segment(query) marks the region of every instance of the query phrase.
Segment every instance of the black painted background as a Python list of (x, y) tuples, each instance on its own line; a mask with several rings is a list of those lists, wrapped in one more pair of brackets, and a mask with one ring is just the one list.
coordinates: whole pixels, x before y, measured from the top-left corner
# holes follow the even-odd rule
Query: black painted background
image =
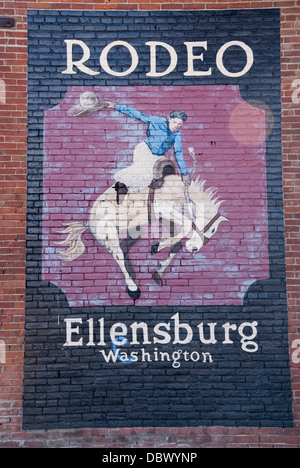
[[(263, 426), (288, 427), (293, 425), (289, 363), (283, 221), (280, 101), (280, 10), (237, 10), (206, 12), (131, 12), (29, 11), (29, 81), (28, 184), (27, 291), (24, 384), (24, 410), (23, 423), (25, 429), (81, 427), (190, 426), (212, 425), (225, 426)], [(258, 282), (249, 289), (242, 307), (145, 308), (119, 307), (70, 309), (64, 295), (56, 286), (41, 281), (43, 148), (43, 111), (57, 105), (65, 95), (68, 86), (131, 85), (192, 85), (239, 84), (244, 100), (261, 100), (270, 107), (275, 117), (274, 129), (267, 141), (267, 164), (269, 231), (270, 280)], [(218, 327), (217, 345), (203, 347), (200, 351), (211, 351), (214, 360), (211, 364), (184, 362), (178, 370), (167, 363), (106, 364), (99, 352), (100, 347), (65, 348), (65, 318), (75, 317), (100, 319), (104, 316), (107, 329), (118, 321), (128, 324), (145, 321), (151, 330), (158, 322), (167, 322), (178, 311), (182, 321), (194, 325), (211, 322), (240, 324), (247, 321), (257, 321), (259, 350), (252, 354), (243, 352), (238, 339), (233, 345), (222, 345), (223, 338)], [(139, 52), (140, 62), (134, 74), (121, 78), (112, 77), (101, 70), (101, 74), (91, 77), (80, 72), (76, 75), (60, 74), (66, 68), (65, 39), (85, 40), (91, 50), (90, 68), (99, 71), (99, 55), (104, 46), (115, 40), (123, 40), (132, 44)], [(220, 47), (231, 40), (245, 41), (253, 50), (256, 61), (250, 72), (240, 79), (225, 78), (216, 68), (215, 57)], [(149, 70), (149, 47), (143, 45), (151, 39), (169, 43), (176, 49), (179, 59), (178, 67), (172, 74), (158, 79), (150, 79), (145, 75)], [(212, 67), (212, 77), (183, 77), (186, 68), (186, 49), (183, 42), (208, 40), (204, 69)], [(246, 56), (233, 51), (225, 56), (225, 65), (232, 71), (243, 69)], [(172, 352), (185, 346), (179, 345), (162, 345), (158, 350)], [(186, 350), (199, 350), (199, 340), (194, 339)], [(110, 59), (110, 65), (116, 70), (126, 64)], [(145, 351), (154, 351), (154, 345), (145, 345)]]

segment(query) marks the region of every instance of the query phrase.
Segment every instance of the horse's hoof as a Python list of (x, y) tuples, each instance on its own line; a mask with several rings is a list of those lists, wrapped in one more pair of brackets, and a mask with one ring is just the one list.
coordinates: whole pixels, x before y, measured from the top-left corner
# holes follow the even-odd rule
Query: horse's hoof
[(162, 284), (162, 278), (158, 272), (156, 272), (153, 274), (153, 278), (158, 285), (161, 286)]
[(155, 243), (157, 244), (152, 245), (151, 249), (150, 253), (151, 251), (151, 255), (154, 255), (158, 253), (159, 243)]
[(139, 287), (136, 291), (131, 291), (127, 286), (127, 292), (130, 298), (134, 300), (138, 300), (141, 296), (141, 291)]

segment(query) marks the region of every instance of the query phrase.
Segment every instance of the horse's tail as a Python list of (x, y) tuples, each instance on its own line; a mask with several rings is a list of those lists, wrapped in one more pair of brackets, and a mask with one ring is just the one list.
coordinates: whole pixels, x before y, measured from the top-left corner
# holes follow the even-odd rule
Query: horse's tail
[(61, 225), (67, 228), (56, 232), (63, 234), (68, 234), (67, 238), (64, 241), (58, 242), (55, 244), (68, 247), (67, 250), (58, 250), (57, 253), (59, 258), (65, 261), (73, 261), (85, 252), (85, 246), (81, 239), (81, 235), (88, 229), (88, 223), (73, 222), (75, 223), (66, 223)]

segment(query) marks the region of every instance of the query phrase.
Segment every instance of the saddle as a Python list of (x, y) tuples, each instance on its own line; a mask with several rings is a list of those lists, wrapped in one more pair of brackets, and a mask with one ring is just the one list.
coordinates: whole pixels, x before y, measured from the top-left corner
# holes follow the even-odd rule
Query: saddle
[[(164, 157), (160, 157), (157, 161), (153, 167), (153, 179), (149, 187), (149, 192), (148, 207), (149, 203), (153, 203), (155, 190), (163, 186), (165, 177), (176, 173), (175, 165), (173, 161)], [(126, 185), (118, 181), (115, 185), (115, 189), (117, 193), (117, 204), (119, 205), (121, 200), (120, 199), (120, 195), (125, 195), (128, 193), (128, 189)]]
[(153, 168), (153, 181), (151, 185), (150, 186), (154, 183), (158, 182), (159, 180), (162, 181), (162, 186), (165, 177), (176, 173), (176, 168), (174, 162), (170, 159), (163, 157), (158, 159)]

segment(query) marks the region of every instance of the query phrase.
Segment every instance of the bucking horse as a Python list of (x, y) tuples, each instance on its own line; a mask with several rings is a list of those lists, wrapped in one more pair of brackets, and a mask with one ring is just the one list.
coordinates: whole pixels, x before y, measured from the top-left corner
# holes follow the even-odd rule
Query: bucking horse
[(150, 187), (139, 193), (128, 193), (121, 204), (117, 203), (115, 186), (111, 187), (98, 197), (90, 210), (88, 222), (80, 222), (62, 223), (63, 229), (58, 231), (67, 238), (57, 244), (66, 249), (57, 251), (59, 258), (67, 262), (71, 262), (83, 254), (86, 249), (81, 237), (83, 233), (88, 230), (99, 244), (105, 248), (113, 257), (124, 276), (127, 292), (130, 298), (137, 301), (141, 296), (141, 291), (136, 281), (136, 275), (130, 260), (130, 250), (141, 238), (146, 236), (150, 226), (157, 222), (163, 223), (164, 227), (168, 226), (169, 236), (152, 245), (150, 253), (154, 255), (164, 249), (170, 249), (166, 260), (161, 262), (158, 269), (153, 274), (153, 278), (157, 284), (162, 285), (162, 279), (165, 272), (175, 257), (184, 247), (183, 241), (188, 252), (196, 253), (207, 243), (217, 231), (221, 223), (228, 220), (218, 212), (223, 201), (216, 197), (217, 190), (213, 188), (205, 189), (205, 181), (195, 177), (189, 186), (185, 185), (179, 175), (172, 172), (157, 179)]

